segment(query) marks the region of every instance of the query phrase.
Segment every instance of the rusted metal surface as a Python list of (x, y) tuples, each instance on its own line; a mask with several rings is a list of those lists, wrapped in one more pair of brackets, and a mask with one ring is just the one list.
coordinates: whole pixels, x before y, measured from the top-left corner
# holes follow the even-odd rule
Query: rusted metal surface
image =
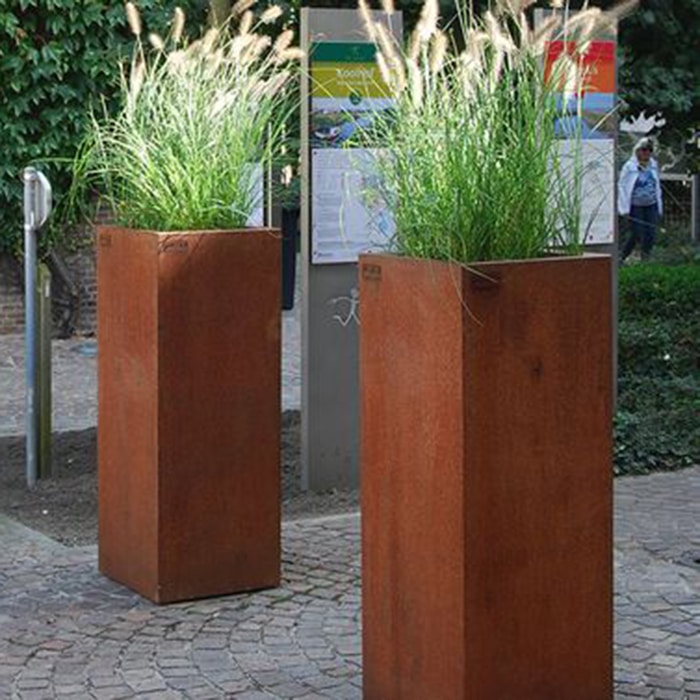
[(166, 234), (101, 227), (98, 232), (98, 370), (99, 564), (101, 572), (159, 603), (170, 602), (278, 585), (280, 573), (280, 240), (274, 230)]
[(360, 349), (362, 397), (363, 675), (366, 700), (515, 700), (609, 700), (612, 696), (612, 594), (611, 335), (609, 258), (599, 256), (474, 265), (474, 273), (454, 265), (381, 256), (364, 256), (360, 263), (362, 319)]

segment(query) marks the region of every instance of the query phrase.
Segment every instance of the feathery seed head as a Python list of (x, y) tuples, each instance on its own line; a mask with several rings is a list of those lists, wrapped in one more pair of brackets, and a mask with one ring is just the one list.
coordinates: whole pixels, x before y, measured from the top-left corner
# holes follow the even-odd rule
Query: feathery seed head
[(207, 70), (209, 75), (213, 76), (217, 75), (220, 67), (224, 60), (224, 54), (223, 49), (219, 48), (210, 52), (205, 58)]
[(564, 31), (567, 34), (575, 29), (578, 29), (582, 26), (591, 26), (591, 22), (593, 27), (599, 19), (602, 13), (601, 9), (597, 7), (591, 7), (571, 15), (567, 13), (564, 24)]
[(518, 45), (523, 50), (529, 50), (532, 43), (532, 32), (526, 16), (524, 12), (520, 12), (518, 16)]
[(125, 6), (128, 23), (133, 34), (138, 37), (140, 36), (142, 29), (140, 14), (133, 2), (127, 2)]
[(177, 45), (180, 41), (183, 34), (185, 23), (185, 14), (181, 7), (176, 7), (174, 11), (172, 25), (171, 36), (173, 43)]
[(605, 14), (610, 20), (618, 21), (624, 18), (639, 6), (639, 0), (623, 0), (618, 3), (605, 12)]
[(234, 92), (221, 92), (213, 104), (210, 111), (210, 117), (215, 118), (230, 108), (237, 98), (237, 94)]
[(184, 68), (186, 61), (186, 55), (184, 50), (175, 50), (168, 54), (166, 63), (168, 67), (169, 72), (176, 73), (180, 71)]
[(234, 63), (240, 60), (240, 58), (247, 48), (254, 40), (254, 36), (250, 34), (238, 35), (233, 38), (229, 44), (228, 51), (228, 59)]
[(249, 34), (251, 30), (253, 23), (253, 13), (247, 9), (242, 16), (239, 24), (238, 31), (241, 36)]
[(418, 34), (415, 30), (409, 38), (407, 54), (406, 56), (407, 60), (417, 61), (420, 54), (421, 42), (419, 38)]
[(260, 22), (264, 24), (272, 23), (282, 16), (283, 12), (282, 8), (277, 5), (271, 5), (261, 14), (260, 18)]
[(212, 28), (208, 29), (204, 36), (202, 40), (202, 51), (204, 54), (208, 54), (212, 52), (216, 44), (217, 40), (219, 36), (219, 30), (213, 26)]
[(358, 9), (366, 32), (368, 37), (371, 41), (376, 41), (376, 31), (369, 6), (366, 0), (358, 0)]
[(304, 57), (304, 51), (298, 47), (291, 47), (279, 52), (277, 61), (280, 63), (291, 61), (297, 61)]
[(256, 2), (256, 0), (239, 0), (233, 5), (231, 13), (235, 17), (241, 15), (252, 7)]
[(241, 61), (243, 64), (247, 64), (255, 62), (271, 44), (271, 40), (269, 36), (265, 35), (251, 35), (253, 38), (246, 50), (241, 57)]
[(273, 52), (278, 55), (290, 47), (294, 37), (294, 33), (292, 29), (287, 29), (280, 33), (274, 43), (273, 48)]
[(560, 26), (560, 18), (555, 15), (551, 15), (532, 33), (532, 46), (534, 55), (540, 55), (544, 52), (545, 48), (555, 35)]
[(199, 39), (190, 43), (188, 47), (184, 51), (185, 61), (192, 61), (201, 55), (202, 51), (202, 41), (203, 40)]
[(436, 74), (442, 70), (447, 52), (448, 44), (448, 39), (444, 32), (437, 30), (431, 39), (431, 47), (429, 64), (431, 73)]
[(255, 85), (251, 94), (252, 99), (258, 99), (261, 97), (273, 97), (282, 90), (290, 75), (287, 71), (279, 73), (268, 79), (259, 81), (257, 85)]
[(382, 8), (386, 15), (391, 15), (395, 14), (395, 9), (394, 0), (381, 0)]
[(427, 42), (436, 30), (439, 18), (439, 11), (438, 0), (425, 0), (421, 13), (419, 22), (416, 29), (418, 36), (422, 42)]
[(157, 51), (162, 51), (166, 48), (163, 40), (158, 34), (154, 33), (149, 33), (148, 38), (149, 42), (153, 48)]
[(492, 12), (487, 11), (484, 16), (487, 34), (490, 42), (497, 52), (510, 53), (516, 48), (511, 37), (508, 32), (507, 27), (501, 24)]
[(409, 78), (408, 82), (410, 95), (412, 104), (415, 109), (419, 109), (422, 105), (424, 96), (423, 79), (423, 75), (417, 62), (408, 60), (407, 65), (408, 74)]
[(142, 59), (138, 59), (135, 63), (132, 69), (130, 78), (129, 99), (132, 104), (134, 103), (140, 92), (144, 82), (146, 74), (146, 64)]

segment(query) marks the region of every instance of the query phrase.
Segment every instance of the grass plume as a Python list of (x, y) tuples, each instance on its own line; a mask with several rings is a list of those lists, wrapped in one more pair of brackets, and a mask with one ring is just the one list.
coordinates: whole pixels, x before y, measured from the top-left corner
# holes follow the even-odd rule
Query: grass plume
[[(200, 230), (244, 227), (252, 211), (259, 205), (252, 175), (254, 166), (275, 158), (282, 145), (282, 130), (289, 107), (289, 85), (298, 57), (288, 30), (274, 49), (269, 36), (257, 33), (263, 21), (268, 24), (279, 12), (270, 8), (257, 22), (246, 8), (237, 32), (231, 32), (229, 27), (209, 29), (201, 39), (189, 42), (184, 35), (184, 15), (179, 8), (175, 11), (170, 35), (165, 41), (152, 34), (148, 38), (154, 50), (150, 52), (138, 41), (129, 71), (123, 74), (123, 105), (115, 117), (92, 118), (91, 131), (75, 168), (78, 179), (99, 185), (118, 223), (130, 227), (154, 230)], [(142, 29), (136, 7), (130, 2), (126, 7), (128, 23), (137, 37)]]
[[(585, 234), (580, 221), (579, 181), (582, 176), (580, 150), (563, 157), (556, 124), (563, 110), (556, 97), (563, 90), (579, 102), (589, 76), (582, 53), (615, 20), (632, 9), (632, 0), (625, 0), (606, 11), (590, 7), (577, 16), (565, 9), (536, 28), (529, 25), (525, 12), (534, 2), (527, 0), (500, 0), (479, 18), (464, 1), (458, 8), (460, 23), (458, 36), (439, 30), (438, 0), (427, 0), (405, 52), (388, 40), (382, 23), (373, 20), (363, 5), (361, 11), (368, 35), (377, 44), (377, 61), (396, 108), (376, 115), (369, 139), (384, 146), (377, 158), (380, 194), (396, 221), (395, 249), (401, 254), (462, 262), (539, 257), (553, 248), (579, 253)], [(554, 63), (546, 77), (543, 69), (545, 53), (551, 41), (574, 38), (578, 47)], [(455, 48), (460, 37), (462, 49)]]

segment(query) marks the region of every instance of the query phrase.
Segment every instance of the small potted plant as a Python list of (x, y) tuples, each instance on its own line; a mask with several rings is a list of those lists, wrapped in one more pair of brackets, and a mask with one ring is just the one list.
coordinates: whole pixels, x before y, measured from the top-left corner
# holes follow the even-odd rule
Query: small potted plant
[(98, 263), (99, 421), (98, 427), (99, 563), (100, 571), (159, 603), (277, 585), (280, 573), (280, 512), (279, 467), (280, 411), (280, 232), (261, 227), (263, 166), (278, 154), (288, 103), (287, 84), (300, 50), (291, 47), (293, 33), (287, 29), (274, 37), (262, 32), (282, 14), (278, 6), (269, 7), (256, 19), (249, 3), (238, 3), (229, 21), (211, 28), (196, 42), (185, 39), (183, 12), (176, 9), (169, 36), (143, 35), (139, 13), (131, 2), (125, 8), (136, 41), (133, 58), (123, 77), (123, 105), (116, 115), (93, 119), (80, 170), (87, 179), (98, 182), (114, 224), (97, 228)]
[[(576, 138), (566, 161), (556, 134), (564, 92), (579, 100), (588, 79), (583, 56), (599, 28), (613, 24), (630, 5), (552, 15), (535, 30), (525, 14), (532, 1), (498, 2), (480, 18), (464, 4), (458, 5), (459, 32), (448, 36), (438, 28), (438, 1), (428, 0), (406, 51), (402, 50), (366, 12), (368, 33), (378, 45), (377, 61), (394, 100), (392, 113), (374, 120), (371, 138), (384, 146), (376, 160), (380, 193), (395, 217), (396, 235), (389, 253), (361, 256), (359, 267), (361, 311), (360, 351), (364, 697), (369, 699), (486, 698), (609, 700), (612, 696), (612, 490), (611, 435), (612, 366), (611, 267), (609, 257), (584, 255), (577, 181), (585, 175)], [(564, 41), (566, 49), (546, 76), (544, 56), (552, 41)]]

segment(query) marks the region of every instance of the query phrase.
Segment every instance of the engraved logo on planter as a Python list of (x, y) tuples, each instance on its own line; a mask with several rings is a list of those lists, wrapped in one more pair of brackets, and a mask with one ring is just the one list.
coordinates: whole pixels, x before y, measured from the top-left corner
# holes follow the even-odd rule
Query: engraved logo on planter
[(370, 281), (381, 281), (382, 277), (382, 269), (380, 265), (372, 264), (363, 264), (362, 269), (362, 273), (363, 279)]
[(99, 242), (101, 247), (110, 247), (112, 243), (112, 239), (111, 234), (104, 233), (102, 234), (101, 234), (99, 238)]
[(161, 244), (160, 252), (167, 253), (187, 253), (189, 249), (189, 242), (181, 238), (177, 239), (168, 239)]

